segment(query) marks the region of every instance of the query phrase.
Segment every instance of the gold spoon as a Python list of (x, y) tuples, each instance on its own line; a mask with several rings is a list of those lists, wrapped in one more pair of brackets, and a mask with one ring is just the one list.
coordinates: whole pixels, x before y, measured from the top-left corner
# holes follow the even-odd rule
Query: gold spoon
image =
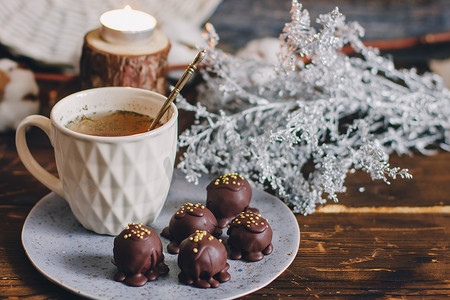
[(198, 64), (202, 61), (206, 54), (206, 49), (202, 49), (196, 56), (193, 61), (185, 71), (181, 77), (176, 84), (174, 88), (169, 95), (160, 110), (158, 114), (154, 119), (149, 128), (149, 130), (154, 129), (162, 117), (168, 109), (179, 93), (186, 83), (190, 78), (197, 68)]

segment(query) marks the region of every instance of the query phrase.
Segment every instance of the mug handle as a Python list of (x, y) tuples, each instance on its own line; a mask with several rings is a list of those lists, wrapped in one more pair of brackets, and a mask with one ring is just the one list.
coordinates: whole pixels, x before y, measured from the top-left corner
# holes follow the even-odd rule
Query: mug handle
[(65, 194), (63, 190), (61, 180), (44, 169), (35, 159), (32, 155), (28, 147), (26, 139), (26, 132), (29, 126), (35, 126), (44, 131), (52, 143), (53, 144), (50, 133), (51, 122), (50, 119), (40, 115), (31, 115), (22, 120), (18, 126), (16, 132), (16, 146), (19, 157), (26, 168), (35, 178), (48, 188), (65, 199)]

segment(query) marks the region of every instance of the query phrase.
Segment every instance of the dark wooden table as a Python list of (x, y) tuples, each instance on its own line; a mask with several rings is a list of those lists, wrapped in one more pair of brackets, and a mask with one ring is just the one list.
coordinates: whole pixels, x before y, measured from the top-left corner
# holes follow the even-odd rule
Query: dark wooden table
[[(450, 153), (441, 151), (432, 156), (417, 155), (410, 157), (391, 156), (392, 165), (410, 169), (413, 179), (397, 179), (389, 185), (379, 181), (372, 181), (364, 172), (349, 175), (346, 184), (348, 191), (340, 196), (340, 203), (330, 203), (309, 216), (296, 215), (301, 232), (301, 242), (295, 261), (283, 274), (269, 285), (246, 298), (268, 297), (273, 298), (381, 298), (424, 298), (437, 299), (450, 297), (450, 257)], [(50, 191), (30, 175), (18, 158), (15, 147), (14, 131), (0, 134), (0, 218), (1, 222), (0, 239), (0, 298), (14, 299), (23, 297), (35, 299), (69, 299), (78, 297), (50, 282), (34, 268), (25, 253), (21, 243), (21, 231), (25, 219), (35, 203)], [(45, 168), (56, 173), (53, 151), (45, 135), (37, 129), (29, 132), (29, 145), (36, 158)], [(48, 89), (46, 81), (40, 83), (46, 100), (42, 113), (46, 114), (53, 100), (67, 94), (69, 83)], [(192, 117), (182, 113), (180, 127), (186, 127)]]

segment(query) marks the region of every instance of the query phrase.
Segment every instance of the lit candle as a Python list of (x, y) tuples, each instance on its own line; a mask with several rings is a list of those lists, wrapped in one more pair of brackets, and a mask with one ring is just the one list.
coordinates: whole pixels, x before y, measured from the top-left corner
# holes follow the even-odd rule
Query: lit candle
[(101, 15), (100, 20), (102, 27), (101, 36), (108, 42), (116, 44), (121, 44), (140, 45), (148, 43), (151, 38), (157, 22), (153, 16), (144, 12), (132, 9), (128, 4), (124, 9), (119, 9), (108, 11)]

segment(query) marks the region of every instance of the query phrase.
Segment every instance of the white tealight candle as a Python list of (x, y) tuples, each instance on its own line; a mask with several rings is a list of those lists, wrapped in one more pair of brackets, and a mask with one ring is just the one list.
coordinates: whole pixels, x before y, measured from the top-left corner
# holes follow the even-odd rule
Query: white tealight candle
[(148, 43), (151, 38), (157, 22), (153, 16), (144, 12), (132, 9), (129, 5), (123, 9), (119, 9), (108, 11), (101, 15), (100, 20), (102, 27), (102, 32), (101, 32), (103, 39), (111, 43), (120, 44), (140, 45)]

